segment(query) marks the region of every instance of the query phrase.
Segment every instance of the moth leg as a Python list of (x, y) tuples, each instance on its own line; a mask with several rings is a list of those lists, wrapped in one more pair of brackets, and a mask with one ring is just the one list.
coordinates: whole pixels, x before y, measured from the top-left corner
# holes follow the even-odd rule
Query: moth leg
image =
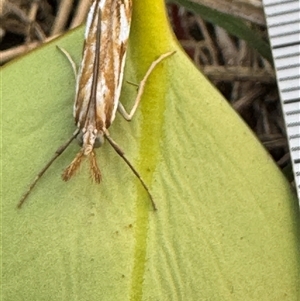
[(150, 75), (153, 71), (156, 66), (162, 61), (176, 52), (174, 51), (170, 52), (168, 52), (164, 54), (162, 54), (159, 58), (152, 62), (145, 75), (138, 86), (138, 92), (133, 106), (129, 114), (124, 107), (121, 103), (120, 101), (118, 104), (118, 110), (121, 115), (128, 121), (130, 121), (134, 115), (139, 104), (145, 88), (146, 83)]
[(133, 86), (134, 86), (138, 89), (139, 88), (139, 84), (129, 81), (126, 80), (126, 84), (127, 83)]
[(72, 68), (75, 79), (76, 81), (77, 77), (77, 67), (74, 61), (70, 55), (65, 49), (60, 47), (61, 46), (56, 45), (56, 46), (66, 57), (70, 63)]

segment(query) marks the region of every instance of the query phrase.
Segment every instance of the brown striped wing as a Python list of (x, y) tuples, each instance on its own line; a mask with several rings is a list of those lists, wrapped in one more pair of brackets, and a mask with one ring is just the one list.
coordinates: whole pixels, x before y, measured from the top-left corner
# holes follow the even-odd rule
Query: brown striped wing
[(131, 19), (132, 5), (131, 0), (95, 0), (92, 5), (88, 17), (85, 35), (85, 41), (82, 61), (77, 81), (76, 98), (74, 108), (74, 115), (77, 126), (81, 129), (91, 125), (99, 131), (106, 129), (110, 126), (115, 117), (120, 95), (123, 77), (127, 44), (129, 35)]

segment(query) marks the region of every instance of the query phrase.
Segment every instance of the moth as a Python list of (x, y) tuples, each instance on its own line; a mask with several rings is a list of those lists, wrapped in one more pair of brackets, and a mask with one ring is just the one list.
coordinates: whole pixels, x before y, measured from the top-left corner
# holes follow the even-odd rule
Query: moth
[(132, 119), (141, 99), (147, 79), (155, 67), (163, 60), (175, 52), (169, 52), (162, 55), (152, 63), (139, 85), (136, 99), (129, 114), (119, 101), (123, 79), (126, 54), (132, 14), (132, 0), (94, 0), (88, 13), (82, 62), (77, 77), (75, 102), (73, 112), (77, 128), (70, 139), (57, 150), (52, 158), (38, 174), (18, 204), (20, 208), (40, 178), (57, 158), (61, 155), (76, 137), (80, 141), (81, 149), (62, 175), (62, 180), (67, 181), (75, 174), (84, 158), (89, 159), (91, 175), (96, 183), (101, 183), (101, 173), (96, 158), (94, 148), (100, 147), (106, 139), (114, 149), (123, 159), (140, 181), (148, 194), (154, 210), (157, 210), (152, 196), (146, 184), (140, 175), (126, 157), (124, 153), (118, 145), (109, 135), (108, 129), (114, 121), (117, 109), (128, 122)]

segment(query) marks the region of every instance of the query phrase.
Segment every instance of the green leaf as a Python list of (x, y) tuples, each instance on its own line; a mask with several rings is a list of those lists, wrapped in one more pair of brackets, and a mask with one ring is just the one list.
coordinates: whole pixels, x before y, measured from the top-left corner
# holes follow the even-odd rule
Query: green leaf
[[(75, 82), (69, 62), (56, 48), (56, 44), (68, 50), (76, 62), (80, 61), (83, 30), (78, 29), (11, 63), (2, 69), (2, 280), (3, 301), (30, 300), (281, 300), (297, 300), (299, 296), (299, 212), (296, 198), (284, 177), (247, 127), (204, 77), (200, 74), (180, 48), (170, 32), (162, 1), (134, 1), (133, 21), (126, 67), (125, 81), (139, 82), (152, 61), (161, 54), (176, 49), (176, 54), (159, 65), (150, 77), (137, 116), (129, 124), (118, 115), (109, 133), (126, 152), (128, 157), (148, 183), (157, 203), (158, 211), (153, 212), (147, 195), (134, 175), (107, 143), (96, 153), (104, 181), (99, 185), (93, 183), (89, 177), (88, 163), (84, 162), (80, 171), (68, 184), (60, 180), (60, 174), (71, 161), (79, 149), (75, 143), (57, 160), (42, 178), (21, 210), (16, 209), (17, 203), (37, 173), (60, 145), (67, 140), (75, 129), (72, 113)], [(135, 88), (124, 82), (121, 101), (130, 107), (136, 94)]]
[(249, 27), (246, 23), (239, 18), (218, 11), (210, 8), (206, 6), (195, 3), (188, 0), (172, 0), (172, 2), (178, 3), (194, 13), (198, 14), (205, 20), (221, 27), (225, 29), (229, 33), (241, 39), (246, 41), (251, 47), (255, 49), (265, 58), (272, 63), (273, 61), (270, 47), (267, 42), (264, 41), (259, 31)]

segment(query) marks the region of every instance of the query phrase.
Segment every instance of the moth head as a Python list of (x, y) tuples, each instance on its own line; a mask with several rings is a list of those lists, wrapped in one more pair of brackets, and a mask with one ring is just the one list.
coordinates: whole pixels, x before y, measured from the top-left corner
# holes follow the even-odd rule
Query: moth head
[(86, 129), (84, 128), (77, 137), (78, 142), (83, 149), (84, 150), (84, 154), (87, 155), (94, 149), (92, 148), (97, 148), (102, 146), (104, 142), (104, 136), (102, 132), (97, 130), (92, 127)]
[(104, 143), (104, 136), (102, 132), (101, 132), (97, 134), (94, 144), (94, 147), (97, 148), (101, 147)]

